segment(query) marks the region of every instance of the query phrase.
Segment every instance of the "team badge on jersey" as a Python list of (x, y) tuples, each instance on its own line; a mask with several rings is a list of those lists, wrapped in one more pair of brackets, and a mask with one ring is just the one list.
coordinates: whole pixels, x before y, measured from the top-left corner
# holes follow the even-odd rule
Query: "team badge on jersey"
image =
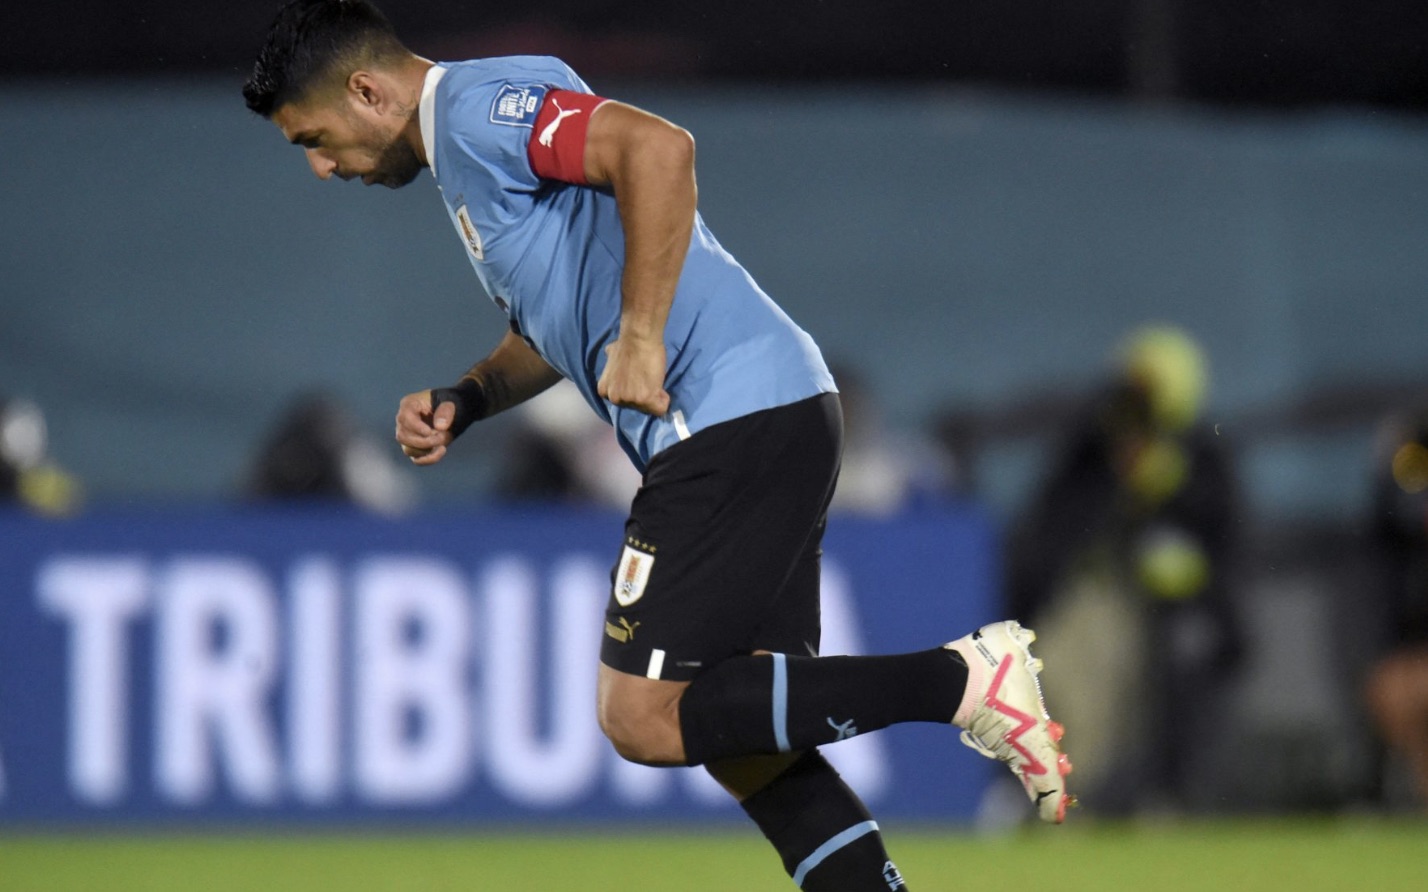
[(548, 88), (543, 85), (517, 85), (505, 83), (498, 92), (492, 106), (489, 119), (491, 123), (515, 126), (532, 127)]
[(614, 583), (614, 596), (620, 607), (628, 607), (640, 599), (644, 593), (655, 559), (653, 555), (625, 545), (616, 573)]
[(456, 216), (461, 235), (469, 250), (477, 261), (484, 261), (484, 248), (480, 234), (472, 222), (466, 206), (462, 205), (457, 209)]

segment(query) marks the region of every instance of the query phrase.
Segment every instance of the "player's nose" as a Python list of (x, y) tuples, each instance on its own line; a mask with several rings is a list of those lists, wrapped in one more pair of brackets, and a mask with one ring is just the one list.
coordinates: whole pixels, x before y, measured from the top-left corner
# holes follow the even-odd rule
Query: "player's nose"
[(306, 156), (310, 166), (316, 176), (321, 180), (328, 180), (336, 168), (336, 163), (330, 159), (322, 157), (316, 150), (310, 149), (306, 151)]

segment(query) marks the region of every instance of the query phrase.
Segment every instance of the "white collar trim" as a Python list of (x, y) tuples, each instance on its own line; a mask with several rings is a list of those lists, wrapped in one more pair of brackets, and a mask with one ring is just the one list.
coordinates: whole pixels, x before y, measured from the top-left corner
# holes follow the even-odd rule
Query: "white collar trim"
[(437, 173), (435, 159), (435, 99), (437, 86), (446, 72), (445, 68), (439, 65), (434, 65), (426, 72), (418, 110), (420, 131), (428, 164), (434, 177)]

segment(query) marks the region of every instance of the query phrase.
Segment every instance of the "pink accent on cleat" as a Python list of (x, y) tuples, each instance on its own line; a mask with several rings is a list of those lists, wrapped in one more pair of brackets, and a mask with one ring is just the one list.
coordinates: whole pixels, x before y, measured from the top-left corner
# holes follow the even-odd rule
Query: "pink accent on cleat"
[(983, 755), (1004, 762), (1022, 784), (1043, 821), (1062, 823), (1067, 808), (1076, 805), (1075, 797), (1066, 793), (1064, 777), (1072, 771), (1070, 760), (1058, 747), (1066, 731), (1062, 725), (1050, 719), (1042, 699), (1038, 676), (1043, 664), (1029, 652), (1035, 634), (1012, 620), (986, 626), (971, 634), (944, 646), (959, 653), (968, 667), (968, 682), (952, 723), (962, 728), (961, 741)]
[(1021, 737), (1036, 728), (1036, 718), (998, 699), (1006, 675), (1012, 664), (1012, 659), (1009, 655), (1001, 663), (991, 685), (986, 694), (985, 703), (987, 707), (1009, 718), (1017, 724), (1002, 735), (1002, 739), (1018, 753), (1024, 760), (1021, 770), (1024, 774), (1039, 775), (1045, 774), (1048, 769), (1021, 743)]

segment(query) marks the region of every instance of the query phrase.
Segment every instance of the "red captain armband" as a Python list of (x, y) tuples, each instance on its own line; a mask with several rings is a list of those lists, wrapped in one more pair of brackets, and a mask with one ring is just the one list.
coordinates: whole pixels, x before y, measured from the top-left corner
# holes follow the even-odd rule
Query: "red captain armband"
[(585, 145), (590, 116), (597, 107), (607, 100), (593, 95), (557, 89), (553, 89), (547, 93), (537, 114), (528, 148), (528, 156), (532, 169), (538, 176), (581, 185), (588, 184), (584, 169)]

